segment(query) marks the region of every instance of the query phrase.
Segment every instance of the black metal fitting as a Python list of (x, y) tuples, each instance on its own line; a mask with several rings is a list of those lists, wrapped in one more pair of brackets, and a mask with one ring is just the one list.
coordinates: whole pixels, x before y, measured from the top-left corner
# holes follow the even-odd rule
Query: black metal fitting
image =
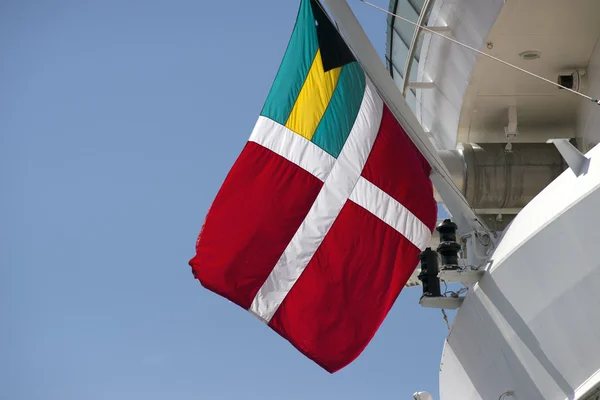
[(430, 297), (441, 297), (440, 282), (438, 276), (439, 270), (437, 253), (429, 248), (428, 248), (421, 253), (420, 252), (419, 258), (421, 262), (421, 271), (417, 278), (421, 280), (423, 287), (423, 296)]
[(458, 260), (458, 253), (461, 249), (461, 245), (456, 242), (456, 235), (457, 225), (449, 219), (445, 219), (436, 229), (440, 236), (440, 243), (437, 250), (441, 257), (443, 269), (459, 269)]

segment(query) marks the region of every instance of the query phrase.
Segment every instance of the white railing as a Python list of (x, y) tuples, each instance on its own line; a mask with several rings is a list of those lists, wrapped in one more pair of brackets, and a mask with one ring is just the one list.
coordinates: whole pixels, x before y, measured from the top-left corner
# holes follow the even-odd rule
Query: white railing
[(409, 47), (408, 56), (405, 61), (403, 85), (401, 89), (402, 94), (406, 97), (406, 92), (409, 87), (410, 77), (413, 61), (416, 59), (419, 40), (423, 31), (420, 27), (425, 24), (435, 0), (425, 0), (422, 9), (416, 22), (418, 26), (415, 29)]
[[(405, 16), (417, 24), (417, 28), (393, 17), (388, 20), (390, 28), (388, 36), (389, 46), (387, 50), (388, 68), (412, 111), (416, 113), (416, 90), (433, 88), (433, 82), (416, 82), (417, 71), (421, 48), (423, 29), (419, 26), (426, 26), (435, 0), (397, 0), (390, 12)], [(427, 27), (434, 30), (447, 30), (447, 28)], [(406, 26), (411, 26), (413, 30), (407, 31)], [(410, 37), (406, 33), (413, 33)], [(399, 75), (400, 80), (394, 75)], [(397, 43), (398, 39), (402, 43)], [(398, 65), (402, 65), (401, 70)]]

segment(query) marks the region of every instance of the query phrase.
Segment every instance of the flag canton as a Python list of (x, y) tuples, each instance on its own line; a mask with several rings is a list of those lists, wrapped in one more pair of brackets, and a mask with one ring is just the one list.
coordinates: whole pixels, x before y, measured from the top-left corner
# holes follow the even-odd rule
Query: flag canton
[(331, 22), (317, 3), (311, 0), (304, 0), (301, 5), (295, 27), (282, 63), (262, 111), (261, 115), (277, 122), (310, 141), (335, 158), (337, 158), (348, 137), (358, 114), (365, 90), (365, 74)]

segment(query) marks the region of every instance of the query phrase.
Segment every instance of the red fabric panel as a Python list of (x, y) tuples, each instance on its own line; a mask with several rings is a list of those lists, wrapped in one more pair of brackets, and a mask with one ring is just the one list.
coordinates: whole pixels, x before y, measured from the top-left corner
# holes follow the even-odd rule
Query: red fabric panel
[(194, 274), (204, 287), (232, 301), (245, 309), (249, 308), (255, 295), (268, 276), (308, 212), (322, 186), (322, 182), (312, 175), (284, 158), (253, 142), (248, 142), (229, 173), (209, 210), (196, 245), (196, 255), (190, 262)]
[(388, 108), (384, 105), (382, 120), (378, 135), (364, 169), (361, 175), (391, 196), (409, 210), (428, 227), (433, 230), (435, 226), (438, 211), (432, 212), (437, 209), (433, 193), (433, 187), (429, 176), (432, 168), (416, 148), (403, 129), (398, 123)]
[(348, 201), (315, 255), (279, 308), (269, 325), (282, 336), (287, 339), (301, 352), (331, 373), (342, 368), (358, 357), (374, 335), (417, 264), (420, 251), (401, 234), (355, 203)]

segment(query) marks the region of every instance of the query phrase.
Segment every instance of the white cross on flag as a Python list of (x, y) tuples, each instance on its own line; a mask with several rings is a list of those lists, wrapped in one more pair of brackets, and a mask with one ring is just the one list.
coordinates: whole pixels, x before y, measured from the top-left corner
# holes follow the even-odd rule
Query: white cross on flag
[(393, 116), (317, 1), (302, 0), (296, 24), (277, 76), (249, 140), (227, 176), (208, 213), (197, 242), (195, 257), (190, 261), (194, 274), (206, 288), (225, 297), (257, 316), (304, 354), (331, 373), (353, 361), (369, 343), (418, 263), (418, 255), (429, 243), (437, 213), (430, 178), (430, 167)]

